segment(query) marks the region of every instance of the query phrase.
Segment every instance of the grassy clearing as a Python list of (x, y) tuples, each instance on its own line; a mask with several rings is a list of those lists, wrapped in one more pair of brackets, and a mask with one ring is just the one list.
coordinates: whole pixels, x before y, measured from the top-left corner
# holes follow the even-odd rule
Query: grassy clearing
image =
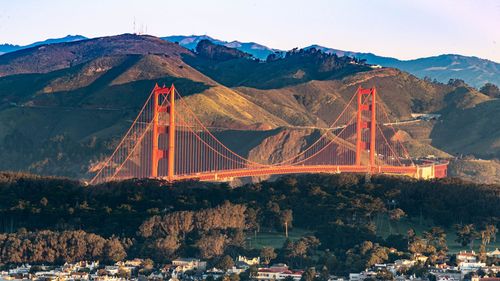
[[(411, 219), (405, 218), (397, 222), (391, 222), (387, 216), (381, 216), (376, 219), (377, 230), (377, 234), (385, 238), (392, 234), (397, 234), (406, 235), (409, 228), (413, 228), (419, 236), (425, 231), (429, 229), (435, 225), (429, 220), (414, 218)], [(470, 246), (463, 247), (455, 241), (457, 237), (455, 233), (455, 229), (453, 227), (449, 227), (444, 229), (447, 235), (447, 241), (450, 253), (455, 253), (461, 250), (470, 250)], [(500, 248), (500, 237), (497, 233), (497, 238), (496, 242), (492, 242), (487, 246), (487, 250), (490, 251), (494, 250), (496, 248)], [(476, 240), (474, 243), (474, 251), (479, 252), (480, 240)]]
[[(277, 232), (264, 231), (260, 232), (255, 235), (247, 235), (247, 245), (251, 248), (259, 249), (263, 247), (281, 248), (286, 240), (284, 232)], [(289, 237), (292, 241), (297, 240), (304, 236), (312, 234), (311, 232), (303, 229), (298, 228), (294, 228), (289, 231)]]
[[(405, 218), (398, 222), (392, 222), (385, 216), (379, 216), (375, 221), (377, 228), (377, 235), (385, 238), (392, 234), (397, 234), (406, 235), (409, 228), (413, 228), (419, 236), (425, 231), (434, 226), (433, 222), (428, 220), (415, 218), (410, 219)], [(261, 232), (247, 235), (247, 244), (249, 248), (259, 249), (265, 247), (281, 248), (286, 239), (284, 232), (268, 231), (263, 231)], [(447, 235), (447, 240), (450, 253), (455, 253), (461, 250), (470, 250), (470, 246), (463, 247), (455, 241), (456, 239), (455, 228), (445, 228)], [(313, 235), (313, 232), (299, 228), (294, 228), (289, 231), (289, 237), (292, 241), (297, 240), (304, 236)], [(492, 251), (496, 248), (500, 248), (500, 235), (497, 235), (497, 241), (490, 244), (487, 248), (488, 251)], [(480, 241), (476, 240), (474, 244), (474, 249), (477, 253), (479, 251)]]

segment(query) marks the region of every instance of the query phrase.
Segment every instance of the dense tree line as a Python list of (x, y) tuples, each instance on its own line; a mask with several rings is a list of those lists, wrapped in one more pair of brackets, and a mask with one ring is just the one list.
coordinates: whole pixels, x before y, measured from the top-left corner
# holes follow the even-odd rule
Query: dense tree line
[(158, 259), (164, 259), (173, 257), (176, 252), (182, 246), (188, 244), (188, 240), (196, 237), (196, 241), (194, 245), (197, 250), (199, 255), (204, 258), (211, 258), (219, 256), (223, 254), (226, 247), (231, 243), (236, 246), (243, 246), (244, 242), (244, 237), (241, 232), (246, 229), (245, 205), (233, 204), (225, 201), (223, 204), (214, 208), (195, 211), (177, 211), (161, 216), (156, 215), (146, 220), (139, 228), (139, 236), (144, 239), (142, 253), (144, 255), (156, 255)]
[(46, 230), (42, 231), (30, 232), (22, 229), (15, 233), (0, 234), (0, 264), (29, 262), (30, 263), (58, 263), (71, 262), (83, 260), (100, 260), (108, 262), (113, 262), (121, 260), (126, 257), (126, 253), (124, 245), (118, 238), (114, 237), (106, 239), (98, 235), (81, 231), (71, 231), (55, 232)]
[[(89, 186), (76, 181), (17, 174), (3, 173), (0, 177), (0, 227), (3, 233), (0, 240), (0, 262), (5, 263), (26, 261), (35, 262), (55, 262), (93, 257), (105, 261), (122, 258), (124, 253), (131, 257), (150, 257), (157, 261), (164, 261), (180, 256), (197, 256), (219, 262), (224, 256), (248, 253), (254, 255), (260, 254), (264, 262), (285, 262), (297, 267), (320, 265), (330, 272), (338, 273), (351, 263), (361, 267), (371, 263), (391, 260), (401, 255), (426, 254), (431, 262), (442, 260), (447, 251), (444, 229), (456, 225), (457, 241), (466, 246), (478, 241), (485, 247), (496, 235), (500, 214), (500, 186), (478, 185), (454, 179), (423, 181), (399, 177), (375, 176), (368, 179), (362, 174), (287, 176), (273, 182), (263, 182), (232, 188), (227, 185), (198, 182), (181, 182), (171, 185), (157, 180), (132, 180)], [(288, 241), (279, 249), (266, 248), (256, 252), (246, 247), (245, 234), (267, 229), (283, 232), (285, 226), (306, 229), (312, 234), (296, 241)], [(406, 216), (410, 223), (420, 217), (432, 220), (437, 226), (418, 234), (410, 231), (405, 235), (392, 235), (384, 239), (379, 233), (375, 222), (381, 215), (396, 221)], [(53, 241), (63, 240), (74, 249), (64, 254)], [(95, 249), (88, 253), (82, 248)]]

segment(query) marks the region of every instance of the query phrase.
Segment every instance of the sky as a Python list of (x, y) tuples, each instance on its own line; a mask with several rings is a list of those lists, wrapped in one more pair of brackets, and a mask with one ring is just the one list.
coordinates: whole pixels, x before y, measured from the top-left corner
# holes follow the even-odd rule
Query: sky
[(315, 44), (342, 50), (374, 53), (380, 55), (406, 59), (453, 53), (484, 58), (500, 62), (500, 0), (197, 0), (26, 0), (0, 0), (0, 42), (25, 45), (37, 41), (77, 34), (92, 37), (106, 36), (134, 32), (134, 18), (136, 32), (141, 30), (156, 36), (181, 35), (208, 35), (215, 38), (228, 41), (236, 40), (245, 42), (252, 41), (274, 48), (287, 50), (296, 47), (304, 47)]

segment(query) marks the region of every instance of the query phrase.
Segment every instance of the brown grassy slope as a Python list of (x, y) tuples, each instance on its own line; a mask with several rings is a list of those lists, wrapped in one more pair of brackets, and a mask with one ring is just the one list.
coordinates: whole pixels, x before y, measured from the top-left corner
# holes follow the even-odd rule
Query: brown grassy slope
[(414, 157), (426, 157), (432, 155), (443, 158), (450, 158), (451, 155), (431, 145), (430, 135), (436, 121), (426, 121), (422, 120), (414, 123), (403, 124), (399, 125), (393, 125), (394, 129), (398, 132), (403, 132), (408, 135), (402, 138), (404, 147), (408, 150), (409, 154)]
[(453, 154), (473, 154), (477, 156), (487, 158), (496, 157), (500, 157), (500, 100), (488, 100), (471, 107), (463, 108), (448, 109), (444, 110), (442, 120), (436, 124), (431, 135), (433, 145)]
[(444, 97), (452, 88), (446, 85), (429, 83), (403, 72), (393, 69), (381, 69), (356, 74), (340, 80), (312, 81), (280, 89), (262, 90), (245, 87), (235, 88), (240, 92), (246, 95), (254, 102), (263, 108), (285, 120), (292, 125), (303, 126), (324, 126), (332, 123), (354, 94), (358, 86), (367, 87), (376, 86), (379, 94), (379, 104), (386, 107), (392, 121), (409, 119), (412, 112), (432, 112), (444, 107)]
[(450, 161), (449, 170), (449, 176), (457, 177), (475, 182), (481, 183), (492, 184), (500, 184), (500, 164), (498, 161), (490, 160), (471, 160), (462, 159), (458, 160)]

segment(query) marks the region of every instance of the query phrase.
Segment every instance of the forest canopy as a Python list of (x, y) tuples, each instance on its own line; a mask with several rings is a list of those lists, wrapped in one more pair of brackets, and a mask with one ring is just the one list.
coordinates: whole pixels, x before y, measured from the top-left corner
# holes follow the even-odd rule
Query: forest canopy
[[(377, 262), (391, 258), (391, 247), (406, 254), (426, 253), (439, 260), (447, 249), (442, 244), (442, 229), (455, 226), (457, 233), (465, 233), (460, 243), (471, 244), (466, 235), (472, 227), (477, 233), (498, 227), (500, 215), (500, 186), (474, 184), (454, 179), (440, 179), (425, 181), (399, 177), (358, 175), (352, 174), (287, 176), (274, 181), (249, 184), (233, 188), (224, 183), (182, 182), (171, 184), (156, 180), (131, 180), (88, 186), (77, 181), (20, 174), (0, 173), (0, 246), (0, 264), (27, 262), (46, 263), (85, 259), (96, 259), (107, 262), (136, 257), (146, 257), (163, 262), (178, 257), (194, 256), (216, 261), (227, 255), (247, 254), (262, 255), (263, 260), (283, 261), (294, 266), (302, 267), (320, 262), (325, 263), (335, 260), (335, 265), (330, 265), (330, 271), (335, 272), (342, 269), (342, 264), (356, 261), (360, 268), (369, 260)], [(281, 249), (265, 248), (253, 249), (247, 245), (245, 237), (262, 230), (283, 232), (285, 226), (304, 229), (311, 234), (295, 241), (287, 240)], [(381, 236), (374, 221), (382, 215), (394, 221), (419, 217), (432, 221), (436, 228), (422, 234)], [(312, 259), (317, 251), (322, 251), (321, 259)], [(441, 241), (433, 244), (422, 244), (426, 241)], [(63, 249), (60, 245), (70, 245)]]

